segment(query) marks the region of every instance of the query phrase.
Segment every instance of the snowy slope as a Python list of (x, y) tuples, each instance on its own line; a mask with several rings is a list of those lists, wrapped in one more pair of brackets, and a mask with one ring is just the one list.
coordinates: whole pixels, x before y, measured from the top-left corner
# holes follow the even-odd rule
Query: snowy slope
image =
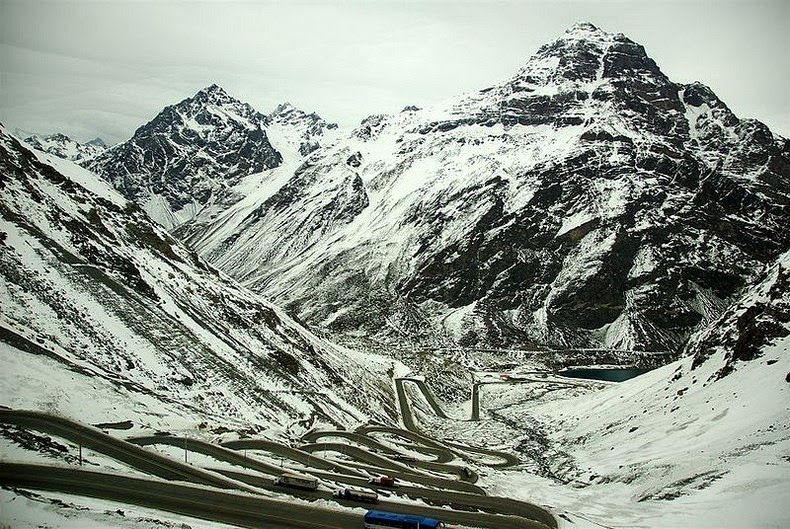
[(636, 42), (583, 23), (541, 48), (514, 77), (501, 84), (426, 109), (406, 108), (399, 114), (369, 116), (353, 131), (309, 154), (297, 167), (285, 167), (256, 181), (259, 187), (245, 183), (245, 200), (188, 224), (177, 232), (204, 257), (254, 290), (264, 292), (305, 321), (347, 338), (367, 337), (390, 343), (432, 344), (453, 342), (468, 346), (566, 346), (675, 349), (696, 331), (717, 318), (756, 271), (790, 247), (789, 219), (790, 191), (790, 144), (756, 121), (737, 118), (706, 86), (673, 84)]
[(104, 151), (107, 147), (103, 140), (96, 138), (85, 143), (78, 142), (61, 133), (47, 135), (32, 135), (25, 137), (24, 141), (37, 149), (62, 158), (77, 162), (81, 162), (96, 156)]
[(166, 108), (150, 122), (140, 127), (130, 139), (108, 150), (100, 156), (85, 162), (84, 166), (102, 176), (125, 196), (141, 205), (152, 218), (167, 228), (172, 228), (191, 218), (206, 205), (222, 199), (224, 191), (245, 176), (278, 166), (282, 161), (282, 156), (269, 142), (266, 131), (266, 117), (256, 111), (249, 105), (233, 98), (217, 85), (211, 85), (189, 98)]
[(314, 336), (276, 308), (206, 264), (95, 175), (67, 161), (27, 149), (4, 131), (0, 131), (0, 302), (0, 354), (3, 366), (1, 404), (11, 407), (41, 409), (91, 423), (131, 419), (136, 427), (197, 429), (198, 424), (259, 432), (266, 429), (269, 436), (295, 435), (314, 424), (350, 426), (372, 417), (386, 419), (391, 395), (386, 372), (393, 365), (389, 360), (340, 348)]
[(785, 253), (761, 274), (763, 280), (747, 288), (721, 318), (693, 337), (686, 349), (686, 359), (591, 395), (531, 407), (528, 412), (543, 420), (560, 448), (568, 451), (585, 472), (581, 479), (589, 484), (583, 495), (599, 495), (602, 503), (608, 494), (622, 495), (634, 505), (641, 504), (643, 514), (654, 511), (652, 524), (635, 518), (630, 523), (653, 526), (736, 527), (785, 527), (790, 521), (786, 508), (790, 493), (786, 482), (790, 467), (790, 295), (790, 252)]

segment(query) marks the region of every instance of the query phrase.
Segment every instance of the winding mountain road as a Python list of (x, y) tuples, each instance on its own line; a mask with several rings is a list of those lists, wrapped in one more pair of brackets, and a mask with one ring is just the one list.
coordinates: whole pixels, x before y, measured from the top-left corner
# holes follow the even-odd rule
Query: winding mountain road
[[(471, 453), (502, 460), (487, 466), (502, 468), (519, 464), (519, 460), (511, 454), (433, 439), (418, 430), (403, 383), (415, 383), (437, 416), (450, 419), (423, 380), (396, 379), (395, 384), (405, 429), (380, 426), (364, 426), (353, 432), (333, 431), (310, 432), (302, 439), (308, 443), (296, 449), (270, 440), (243, 439), (219, 445), (195, 439), (163, 435), (117, 439), (95, 428), (40, 412), (0, 409), (0, 422), (32, 429), (67, 439), (169, 482), (155, 481), (71, 468), (5, 463), (0, 464), (0, 482), (4, 485), (65, 492), (120, 501), (247, 527), (327, 527), (332, 528), (361, 527), (361, 517), (342, 511), (342, 517), (335, 511), (275, 500), (260, 495), (275, 492), (312, 500), (330, 500), (343, 505), (359, 507), (358, 503), (334, 499), (330, 490), (337, 484), (371, 488), (385, 492), (377, 509), (436, 517), (446, 522), (477, 527), (502, 528), (556, 529), (558, 523), (546, 509), (526, 502), (490, 496), (474, 484), (478, 475), (469, 468), (451, 464), (455, 459), (468, 460)], [(199, 468), (141, 448), (154, 445), (170, 445), (203, 454), (253, 473), (220, 468)], [(315, 491), (302, 491), (275, 485), (272, 477), (294, 470), (312, 475), (326, 484)], [(299, 468), (277, 466), (247, 455), (246, 450), (261, 451), (307, 467)], [(392, 475), (402, 481), (396, 489), (369, 484), (367, 480), (371, 473)], [(404, 459), (398, 446), (434, 457), (432, 461)], [(441, 508), (386, 500), (389, 494), (418, 499)], [(385, 434), (403, 439), (392, 446), (373, 438), (369, 434)], [(329, 459), (315, 455), (319, 451), (340, 453), (343, 459)], [(330, 437), (348, 440), (357, 445), (318, 441)], [(218, 491), (214, 488), (242, 491), (234, 493)], [(455, 479), (440, 477), (435, 473), (452, 475)], [(251, 510), (249, 501), (255, 502), (257, 510)]]

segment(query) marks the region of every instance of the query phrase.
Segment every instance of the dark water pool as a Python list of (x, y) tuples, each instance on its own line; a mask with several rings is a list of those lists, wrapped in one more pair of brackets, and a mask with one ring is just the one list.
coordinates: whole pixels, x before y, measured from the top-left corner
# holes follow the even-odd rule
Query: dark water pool
[(562, 376), (576, 378), (590, 379), (617, 382), (621, 382), (638, 376), (651, 370), (647, 368), (581, 368), (577, 369), (567, 369), (557, 373)]

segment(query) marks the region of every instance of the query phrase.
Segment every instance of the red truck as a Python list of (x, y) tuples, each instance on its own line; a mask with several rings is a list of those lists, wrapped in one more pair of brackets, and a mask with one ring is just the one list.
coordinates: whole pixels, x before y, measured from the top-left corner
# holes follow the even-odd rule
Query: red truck
[(368, 483), (371, 484), (389, 487), (396, 487), (396, 482), (395, 478), (388, 476), (381, 476), (377, 477), (369, 478)]

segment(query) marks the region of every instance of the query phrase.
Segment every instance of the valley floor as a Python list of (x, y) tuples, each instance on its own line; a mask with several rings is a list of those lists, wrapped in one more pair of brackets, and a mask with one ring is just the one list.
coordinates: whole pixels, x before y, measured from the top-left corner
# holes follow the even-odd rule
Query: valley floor
[[(432, 388), (441, 388), (441, 379), (396, 378), (402, 423), (452, 447), (457, 443), (491, 451), (475, 453), (465, 463), (480, 477), (476, 484), (490, 495), (518, 500), (548, 507), (562, 528), (637, 527), (788, 527), (790, 518), (785, 507), (790, 503), (790, 435), (786, 426), (790, 421), (785, 374), (790, 372), (790, 363), (781, 343), (761, 358), (738, 366), (738, 377), (715, 379), (714, 361), (692, 370), (689, 359), (678, 361), (620, 384), (559, 377), (530, 365), (502, 371), (475, 371), (479, 420), (472, 421), (475, 398), (451, 405), (435, 397)], [(1, 523), (16, 527), (159, 527), (220, 529), (224, 525), (107, 501), (47, 492), (18, 494), (6, 489), (0, 498)], [(130, 417), (161, 429), (174, 429), (184, 435), (216, 443), (228, 436), (197, 428), (196, 417), (180, 416), (152, 403), (135, 405), (136, 413), (114, 395), (114, 391), (86, 380), (79, 399), (64, 392), (72, 380), (44, 386), (34, 383), (41, 378), (17, 364), (15, 383), (28, 384), (26, 395), (36, 395), (34, 401), (8, 401), (16, 407), (60, 409), (77, 418), (81, 401), (91, 423), (102, 417), (119, 420)], [(2, 460), (77, 465), (77, 447), (59, 440), (42, 444), (42, 436), (26, 437), (7, 425), (2, 430)], [(90, 464), (105, 471), (134, 476), (141, 474), (101, 454), (85, 452)], [(385, 435), (378, 440), (418, 459), (426, 455)], [(157, 445), (156, 451), (176, 460), (184, 456), (182, 449)], [(191, 453), (190, 463), (205, 467), (218, 461)], [(496, 451), (518, 455), (516, 466), (506, 465)], [(354, 462), (349, 450), (329, 457), (344, 464)], [(130, 431), (112, 433), (121, 438), (145, 433), (137, 426)], [(13, 366), (16, 352), (6, 347), (4, 364)], [(334, 441), (368, 450), (365, 446), (339, 436)], [(318, 499), (311, 503), (336, 509), (337, 505)], [(277, 458), (263, 457), (269, 464), (277, 466)]]
[[(579, 381), (576, 386), (562, 387), (550, 383), (532, 382), (517, 369), (510, 373), (511, 383), (484, 384), (481, 397), (481, 421), (440, 420), (424, 405), (418, 407), (417, 415), (437, 437), (476, 443), (503, 450), (515, 450), (524, 461), (520, 468), (486, 471), (480, 483), (490, 494), (532, 501), (549, 507), (566, 527), (790, 527), (790, 515), (785, 507), (790, 503), (790, 402), (785, 374), (790, 372), (790, 363), (780, 347), (770, 350), (763, 359), (739, 365), (739, 376), (712, 381), (713, 371), (704, 365), (692, 372), (687, 358), (622, 383)], [(468, 401), (447, 413), (458, 420), (470, 417)], [(483, 374), (481, 379), (495, 381), (493, 374)], [(422, 397), (413, 392), (415, 402)]]

